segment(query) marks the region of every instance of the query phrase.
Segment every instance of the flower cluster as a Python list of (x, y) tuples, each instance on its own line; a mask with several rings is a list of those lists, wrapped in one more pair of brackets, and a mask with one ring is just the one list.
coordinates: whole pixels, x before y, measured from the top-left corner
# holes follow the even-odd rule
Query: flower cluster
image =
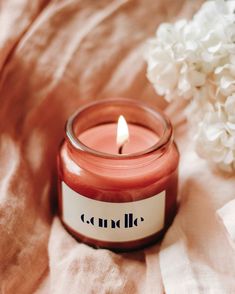
[(190, 120), (193, 120), (197, 128), (196, 142), (197, 150), (200, 155), (217, 164), (225, 170), (235, 171), (235, 12), (235, 1), (227, 1), (218, 0), (205, 2), (192, 20), (180, 20), (173, 24), (168, 23), (164, 23), (160, 25), (154, 38), (149, 40), (146, 49), (145, 56), (147, 63), (147, 77), (153, 85), (158, 94), (163, 95), (168, 102), (172, 101), (176, 99), (188, 99), (188, 105), (186, 111)]

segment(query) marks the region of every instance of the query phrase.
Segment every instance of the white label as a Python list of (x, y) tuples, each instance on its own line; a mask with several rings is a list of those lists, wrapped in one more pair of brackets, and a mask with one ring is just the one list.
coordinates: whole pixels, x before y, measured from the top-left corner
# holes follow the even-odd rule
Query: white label
[(132, 202), (117, 203), (94, 200), (81, 195), (73, 190), (62, 181), (62, 197), (63, 221), (74, 230), (83, 235), (97, 240), (115, 242), (121, 242), (137, 240), (151, 235), (161, 230), (164, 226), (165, 204), (165, 190), (156, 195), (146, 199)]

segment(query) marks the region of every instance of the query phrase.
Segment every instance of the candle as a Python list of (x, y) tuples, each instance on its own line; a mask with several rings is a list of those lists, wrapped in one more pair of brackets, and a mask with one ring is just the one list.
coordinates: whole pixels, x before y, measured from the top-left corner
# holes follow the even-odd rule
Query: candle
[(132, 100), (117, 98), (92, 103), (80, 110), (68, 120), (66, 127), (66, 137), (61, 146), (58, 158), (59, 184), (59, 215), (65, 227), (75, 238), (93, 246), (107, 248), (120, 251), (137, 249), (153, 243), (160, 239), (173, 220), (176, 210), (177, 187), (179, 154), (176, 146), (172, 139), (172, 128), (170, 122), (161, 112), (153, 110), (142, 103)]

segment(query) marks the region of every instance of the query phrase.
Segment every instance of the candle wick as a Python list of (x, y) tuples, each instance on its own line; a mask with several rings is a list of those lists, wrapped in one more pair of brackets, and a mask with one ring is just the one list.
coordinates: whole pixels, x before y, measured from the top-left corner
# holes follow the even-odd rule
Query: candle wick
[(121, 144), (118, 150), (118, 154), (122, 154), (124, 145), (123, 143), (122, 146)]

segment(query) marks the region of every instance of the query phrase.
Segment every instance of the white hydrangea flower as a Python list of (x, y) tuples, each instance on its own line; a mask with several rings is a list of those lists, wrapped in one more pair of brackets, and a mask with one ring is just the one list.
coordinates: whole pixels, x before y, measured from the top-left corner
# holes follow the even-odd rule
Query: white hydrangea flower
[(180, 20), (173, 24), (167, 23), (160, 25), (156, 33), (155, 37), (148, 41), (145, 57), (147, 64), (147, 77), (153, 85), (157, 93), (164, 96), (167, 101), (179, 99), (187, 99), (189, 103), (186, 109), (186, 113), (189, 120), (198, 126), (197, 141), (197, 150), (200, 155), (217, 164), (224, 169), (235, 170), (235, 98), (235, 1), (228, 1), (219, 0), (215, 1), (208, 1), (203, 4), (201, 8), (190, 21), (184, 20)]
[(228, 63), (226, 63), (223, 65), (216, 68), (215, 71), (216, 82), (218, 87), (218, 92), (226, 97), (230, 95), (235, 92), (235, 55), (229, 58)]
[(145, 55), (148, 64), (147, 75), (158, 93), (165, 96), (168, 101), (181, 97), (186, 98), (193, 98), (196, 89), (205, 85), (207, 79), (207, 75), (213, 72), (227, 57), (229, 52), (235, 52), (234, 44), (235, 38), (235, 31), (234, 16), (232, 8), (223, 1), (207, 1), (194, 17), (192, 21), (181, 20), (173, 24), (165, 23), (159, 26), (155, 38), (148, 41), (148, 48)]
[(217, 110), (206, 113), (203, 120), (199, 123), (198, 132), (196, 136), (196, 145), (198, 153), (200, 156), (205, 158), (210, 161), (218, 164), (218, 166), (227, 171), (235, 171), (235, 95), (228, 97), (224, 105), (219, 105)]
[(224, 63), (224, 59), (226, 60), (230, 53), (235, 52), (233, 44), (235, 40), (235, 36), (234, 32), (235, 27), (234, 20), (234, 13), (235, 3), (227, 3), (223, 1), (207, 1), (198, 12), (194, 17), (193, 22), (194, 34), (193, 38), (196, 38), (200, 45), (201, 49), (201, 64), (205, 72), (209, 72), (214, 71), (215, 67), (219, 66), (221, 62)]
[(192, 40), (189, 29), (190, 25), (186, 20), (177, 21), (174, 25), (168, 24), (162, 24), (159, 28), (156, 34), (156, 38), (149, 40), (147, 51), (145, 55), (148, 65), (147, 75), (158, 93), (165, 96), (168, 101), (172, 100), (179, 97), (183, 97), (187, 99), (191, 98), (195, 89), (205, 84), (206, 76), (196, 65), (197, 58), (197, 43)]
[(224, 105), (227, 116), (228, 122), (233, 123), (231, 124), (235, 124), (235, 92), (234, 94), (228, 97)]

